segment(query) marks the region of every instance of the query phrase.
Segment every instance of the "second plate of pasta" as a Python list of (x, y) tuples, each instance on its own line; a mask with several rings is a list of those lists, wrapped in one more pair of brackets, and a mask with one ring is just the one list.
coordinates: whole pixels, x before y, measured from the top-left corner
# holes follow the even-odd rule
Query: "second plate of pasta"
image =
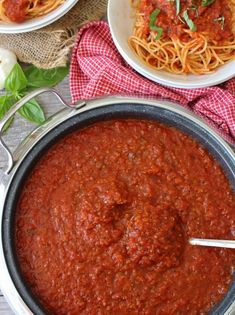
[(43, 27), (52, 23), (61, 17), (65, 14), (75, 5), (78, 0), (20, 0), (16, 2), (15, 0), (0, 0), (0, 33), (20, 33), (29, 32)]
[(109, 0), (108, 17), (113, 39), (119, 51), (127, 62), (137, 71), (149, 79), (166, 85), (185, 88), (196, 88), (209, 86), (221, 83), (235, 76), (235, 0), (203, 0), (185, 1), (177, 0), (173, 1), (151, 0)]

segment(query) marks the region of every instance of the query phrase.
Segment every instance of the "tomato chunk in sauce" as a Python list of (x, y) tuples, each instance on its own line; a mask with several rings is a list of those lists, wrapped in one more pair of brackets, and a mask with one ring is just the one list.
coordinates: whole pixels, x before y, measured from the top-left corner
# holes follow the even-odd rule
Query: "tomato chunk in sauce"
[(13, 22), (15, 22), (19, 23), (25, 21), (27, 9), (29, 5), (29, 0), (4, 0), (3, 3), (3, 8), (4, 6), (6, 16)]
[(228, 249), (194, 247), (188, 244), (189, 237), (196, 237), (226, 239), (235, 239), (235, 196), (221, 168), (204, 148), (183, 132), (156, 122), (130, 119), (101, 122), (66, 136), (55, 145), (41, 158), (24, 184), (16, 211), (16, 229), (15, 242), (17, 254), (23, 276), (31, 289), (50, 314), (60, 315), (135, 314), (157, 315), (186, 314), (207, 314), (213, 306), (222, 300), (232, 282), (232, 271), (235, 261), (235, 252)]

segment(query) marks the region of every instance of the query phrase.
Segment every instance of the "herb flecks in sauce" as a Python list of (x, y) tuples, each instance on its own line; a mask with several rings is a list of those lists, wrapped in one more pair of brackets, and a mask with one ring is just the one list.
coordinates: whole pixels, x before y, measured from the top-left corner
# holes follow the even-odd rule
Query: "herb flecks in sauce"
[(150, 16), (150, 19), (149, 26), (151, 30), (157, 31), (157, 35), (155, 39), (157, 40), (160, 39), (163, 32), (163, 29), (160, 27), (156, 25), (157, 17), (159, 15), (160, 11), (159, 9), (155, 9)]
[(146, 18), (146, 36), (147, 38), (152, 31), (155, 36), (155, 31), (157, 34), (156, 39), (167, 37), (176, 37), (180, 38), (186, 36), (185, 40), (187, 40), (187, 36), (184, 30), (188, 30), (194, 33), (206, 34), (210, 39), (214, 40), (219, 44), (229, 39), (234, 37), (232, 23), (232, 12), (227, 0), (187, 0), (183, 1), (178, 0), (170, 1), (160, 0), (156, 1), (144, 0), (140, 2), (140, 11)]
[(213, 20), (215, 21), (213, 22), (220, 23), (221, 23), (221, 29), (224, 30), (225, 23), (225, 19), (224, 16), (222, 16)]
[(193, 21), (189, 18), (188, 12), (186, 9), (183, 13), (183, 16), (186, 23), (192, 32), (196, 32), (197, 30), (197, 29)]

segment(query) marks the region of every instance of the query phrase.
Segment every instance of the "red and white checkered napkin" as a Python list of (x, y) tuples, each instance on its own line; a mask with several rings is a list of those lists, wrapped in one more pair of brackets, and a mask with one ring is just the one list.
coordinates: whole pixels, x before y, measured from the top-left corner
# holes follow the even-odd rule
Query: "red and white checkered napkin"
[(143, 77), (134, 71), (123, 59), (118, 52), (112, 40), (108, 24), (102, 21), (89, 23), (80, 30), (73, 52), (70, 73), (70, 90), (73, 103), (80, 99), (91, 99), (99, 96), (116, 95), (137, 96), (168, 99), (178, 103), (187, 108), (192, 110), (218, 131), (223, 138), (235, 145), (235, 78), (234, 78), (222, 85), (214, 87), (189, 90), (187, 89), (169, 88), (153, 82)]

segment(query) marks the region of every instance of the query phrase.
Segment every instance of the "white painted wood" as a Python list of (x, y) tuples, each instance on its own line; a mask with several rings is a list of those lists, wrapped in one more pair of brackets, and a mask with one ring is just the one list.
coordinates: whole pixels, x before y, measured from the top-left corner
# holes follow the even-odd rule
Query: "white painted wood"
[[(17, 114), (14, 121), (12, 126), (6, 133), (4, 139), (7, 144), (13, 151), (17, 146), (29, 133), (29, 132), (35, 128), (35, 126), (29, 123), (23, 119)], [(42, 106), (44, 110), (47, 117), (55, 113), (63, 107), (56, 98), (51, 95), (45, 94), (37, 99)], [(67, 77), (62, 83), (58, 85), (58, 89), (67, 101), (70, 102), (69, 83)], [(0, 290), (0, 315), (13, 315), (13, 313), (2, 295)], [(5, 157), (1, 150), (0, 153), (0, 170), (5, 164)], [(0, 281), (1, 284), (1, 278)]]
[(3, 296), (0, 296), (0, 314), (3, 315), (12, 315), (14, 314), (10, 309), (8, 305)]
[[(34, 125), (21, 118), (17, 113), (12, 126), (9, 128), (4, 137), (6, 143), (13, 151), (17, 146), (29, 133), (29, 132), (35, 128), (35, 125)], [(44, 110), (47, 117), (55, 113), (62, 108), (62, 106), (57, 99), (53, 96), (49, 94), (45, 94), (37, 98), (37, 99), (42, 106)], [(69, 86), (67, 77), (57, 88), (68, 102), (70, 102)], [(1, 150), (0, 152), (0, 169), (5, 165), (5, 157)]]

